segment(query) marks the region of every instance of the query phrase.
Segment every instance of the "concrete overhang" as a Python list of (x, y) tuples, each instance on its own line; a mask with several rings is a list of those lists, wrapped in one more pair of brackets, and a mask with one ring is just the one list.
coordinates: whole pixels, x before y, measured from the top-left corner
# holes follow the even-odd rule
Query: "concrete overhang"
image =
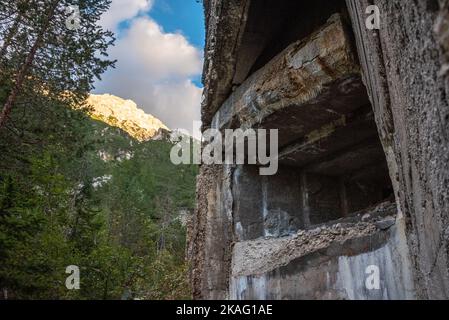
[(235, 73), (238, 52), (246, 25), (246, 21), (251, 0), (204, 0), (204, 4), (206, 21), (206, 40), (204, 56), (203, 77), (203, 84), (205, 88), (203, 95), (203, 99), (201, 109), (203, 126), (207, 127), (213, 115), (230, 93), (232, 88), (232, 84)]
[(238, 88), (234, 91), (217, 112), (212, 121), (212, 127), (217, 129), (240, 128), (256, 128), (279, 129), (279, 146), (286, 146), (325, 126), (347, 124), (347, 119), (353, 118), (356, 111), (362, 107), (369, 105), (368, 97), (361, 79), (359, 64), (353, 49), (351, 39), (339, 14), (334, 14), (326, 24), (308, 38), (295, 42), (275, 57), (266, 65), (254, 73)]

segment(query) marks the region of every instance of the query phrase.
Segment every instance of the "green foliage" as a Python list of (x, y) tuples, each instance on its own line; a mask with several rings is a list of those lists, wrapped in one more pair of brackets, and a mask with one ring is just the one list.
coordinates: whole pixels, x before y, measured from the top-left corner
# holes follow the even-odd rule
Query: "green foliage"
[[(27, 124), (20, 137), (9, 131), (0, 131), (0, 260), (0, 288), (8, 288), (9, 298), (28, 299), (119, 299), (123, 298), (164, 299), (190, 298), (185, 257), (185, 227), (180, 223), (179, 214), (180, 209), (193, 210), (196, 166), (174, 166), (170, 161), (169, 155), (172, 144), (166, 141), (151, 141), (139, 143), (120, 130), (90, 119), (81, 112), (68, 109), (61, 105), (51, 105), (52, 111), (47, 117), (26, 114), (23, 122)], [(81, 273), (81, 289), (70, 291), (65, 288), (65, 268), (70, 265), (79, 265)], [(12, 116), (23, 116), (18, 109)]]
[[(179, 214), (180, 209), (192, 210), (194, 203), (194, 182), (197, 171), (195, 166), (175, 167), (168, 158), (172, 143), (165, 141), (152, 141), (139, 143), (120, 130), (91, 119), (81, 110), (75, 110), (91, 91), (94, 80), (115, 63), (107, 59), (107, 49), (114, 41), (113, 34), (97, 25), (97, 21), (110, 4), (109, 0), (15, 0), (0, 2), (0, 105), (4, 107), (4, 124), (0, 125), (0, 286), (10, 299), (101, 299), (144, 298), (165, 299), (186, 298), (190, 296), (184, 255), (185, 249), (185, 227), (180, 223)], [(66, 269), (70, 264), (79, 266), (81, 273), (81, 290), (69, 290), (65, 287)], [(81, 28), (69, 29), (66, 25), (67, 15), (66, 10), (69, 5), (78, 6), (81, 14)]]
[[(39, 109), (48, 101), (64, 103), (71, 106), (79, 105), (93, 88), (94, 81), (109, 67), (114, 65), (114, 61), (108, 60), (107, 50), (114, 42), (113, 32), (105, 30), (97, 23), (103, 13), (109, 8), (110, 0), (14, 0), (0, 2), (0, 39), (4, 40), (0, 42), (0, 77), (9, 89), (5, 92), (0, 91), (0, 99), (4, 95), (12, 96), (13, 88), (19, 94), (13, 108), (22, 103), (33, 104), (35, 108)], [(70, 8), (77, 7), (79, 19), (79, 26), (75, 28), (68, 28), (66, 23), (70, 21)], [(18, 81), (21, 72), (24, 72), (24, 82)], [(18, 87), (8, 86), (14, 79)]]

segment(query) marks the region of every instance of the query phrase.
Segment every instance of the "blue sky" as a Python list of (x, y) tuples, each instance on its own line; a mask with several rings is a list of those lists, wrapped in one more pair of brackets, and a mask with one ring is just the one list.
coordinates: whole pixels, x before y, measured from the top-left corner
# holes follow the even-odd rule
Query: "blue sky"
[[(152, 10), (149, 15), (162, 26), (166, 32), (176, 32), (178, 31), (185, 35), (191, 44), (192, 44), (203, 51), (205, 38), (204, 19), (202, 4), (194, 0), (156, 0)], [(193, 81), (199, 86), (201, 86), (201, 77), (197, 76)]]
[(205, 31), (204, 30), (204, 21), (202, 4), (197, 2), (194, 0), (156, 0), (152, 11), (150, 15), (163, 26), (167, 32), (173, 32), (180, 30), (185, 34), (192, 44), (198, 47), (202, 48), (204, 44)]
[(144, 111), (155, 116), (164, 122), (171, 129), (184, 129), (189, 131), (196, 130), (199, 124), (192, 124), (200, 119), (200, 106), (202, 91), (201, 77), (203, 60), (203, 50), (205, 33), (203, 11), (202, 4), (194, 0), (112, 0), (111, 8), (102, 18), (100, 23), (103, 27), (115, 32), (117, 38), (115, 46), (109, 49), (110, 58), (118, 60), (116, 68), (108, 70), (96, 84), (95, 94), (107, 93), (135, 101)]

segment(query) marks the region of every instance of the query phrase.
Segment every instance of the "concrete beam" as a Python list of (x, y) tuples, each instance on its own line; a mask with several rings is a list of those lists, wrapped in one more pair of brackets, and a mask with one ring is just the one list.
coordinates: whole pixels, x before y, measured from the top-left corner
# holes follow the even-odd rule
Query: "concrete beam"
[[(239, 243), (234, 246), (233, 256), (234, 260), (230, 283), (230, 298), (244, 300), (289, 300), (293, 299), (316, 300), (381, 300), (386, 299), (401, 300), (414, 298), (413, 284), (409, 271), (410, 266), (402, 256), (404, 247), (400, 247), (400, 236), (397, 232), (397, 226), (393, 225), (387, 230), (374, 231), (368, 226), (360, 224), (344, 231), (338, 228), (330, 228), (326, 230), (314, 231), (314, 235), (309, 240), (307, 234), (299, 234), (293, 239), (276, 239)], [(364, 286), (366, 279), (366, 267), (372, 264), (381, 266), (388, 272), (381, 272), (382, 290), (366, 290)], [(328, 240), (330, 245), (325, 245)], [(241, 265), (245, 266), (244, 270)]]
[(230, 96), (215, 115), (211, 126), (221, 129), (241, 127), (246, 128), (254, 127), (275, 128), (280, 128), (280, 144), (284, 145), (294, 141), (305, 134), (330, 122), (334, 121), (368, 103), (366, 91), (362, 83), (358, 63), (352, 48), (350, 38), (346, 32), (344, 24), (340, 15), (334, 14), (325, 25), (306, 39), (295, 42), (270, 61), (267, 65), (253, 74), (237, 89)]
[[(301, 230), (294, 235), (288, 237), (278, 238), (263, 238), (247, 241), (236, 242), (233, 248), (232, 270), (231, 274), (233, 277), (254, 275), (267, 273), (287, 265), (293, 261), (307, 256), (317, 251), (328, 252), (327, 257), (349, 254), (361, 253), (369, 251), (366, 244), (372, 241), (373, 248), (379, 247), (385, 244), (389, 237), (388, 233), (380, 232), (373, 221), (366, 222), (350, 223), (337, 225), (325, 226), (312, 230)], [(346, 246), (342, 245), (344, 242)]]
[(385, 156), (382, 147), (381, 142), (375, 137), (362, 142), (360, 144), (341, 150), (318, 163), (315, 163), (305, 167), (304, 170), (307, 172), (318, 173), (323, 175), (334, 176), (348, 175), (353, 172), (357, 171), (362, 168), (369, 167), (375, 164), (380, 164), (385, 162)]
[(205, 0), (204, 2), (206, 17), (206, 35), (205, 56), (203, 70), (203, 84), (205, 88), (201, 110), (203, 125), (207, 128), (214, 113), (228, 96), (231, 90), (237, 62), (237, 57), (244, 32), (251, 0)]
[(280, 150), (279, 155), (279, 160), (281, 164), (298, 167), (302, 167), (310, 163), (315, 163), (321, 159), (328, 157), (339, 150), (344, 149), (357, 144), (369, 138), (373, 138), (377, 136), (377, 131), (371, 107), (367, 105), (367, 108), (363, 108), (362, 112), (341, 117), (336, 121), (327, 124), (311, 132), (307, 133), (304, 137)]

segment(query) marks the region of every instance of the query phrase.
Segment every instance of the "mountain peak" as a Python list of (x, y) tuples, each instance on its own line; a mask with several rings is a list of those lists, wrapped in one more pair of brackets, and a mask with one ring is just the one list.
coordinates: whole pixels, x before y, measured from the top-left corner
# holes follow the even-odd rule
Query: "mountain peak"
[(126, 100), (110, 94), (95, 95), (91, 94), (86, 101), (87, 105), (91, 106), (89, 113), (92, 118), (106, 123), (111, 126), (117, 127), (123, 130), (136, 139), (140, 141), (146, 141), (151, 139), (161, 131), (171, 131), (160, 120), (151, 115), (146, 113), (132, 100)]

